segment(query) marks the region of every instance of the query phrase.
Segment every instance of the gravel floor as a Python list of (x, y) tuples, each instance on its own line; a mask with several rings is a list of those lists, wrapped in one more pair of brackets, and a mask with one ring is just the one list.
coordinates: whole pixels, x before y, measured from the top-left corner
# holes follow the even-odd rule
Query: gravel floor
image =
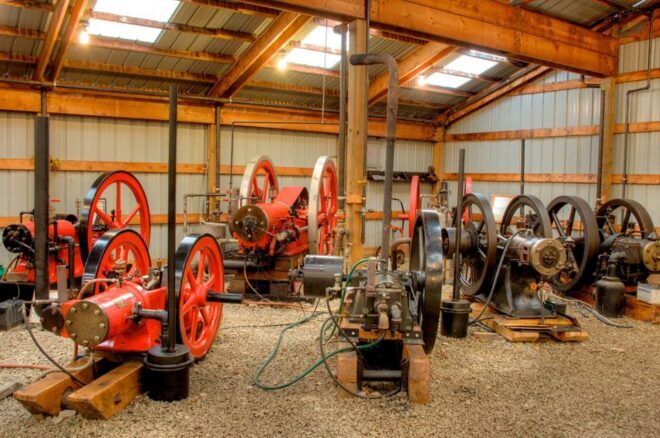
[[(590, 340), (577, 344), (550, 342), (535, 344), (512, 344), (500, 339), (484, 341), (472, 336), (465, 340), (440, 340), (432, 356), (431, 403), (424, 406), (411, 405), (404, 394), (380, 401), (337, 400), (332, 382), (323, 369), (319, 369), (302, 382), (286, 390), (275, 392), (264, 392), (251, 384), (255, 368), (269, 352), (279, 328), (236, 328), (248, 324), (273, 324), (299, 319), (301, 310), (268, 308), (261, 306), (226, 306), (223, 325), (212, 352), (192, 370), (192, 396), (184, 401), (170, 404), (155, 402), (141, 395), (125, 411), (108, 421), (85, 420), (78, 415), (66, 418), (33, 418), (12, 398), (0, 401), (0, 436), (20, 437), (81, 436), (262, 436), (266, 435), (295, 436), (464, 436), (660, 436), (660, 326), (626, 320), (635, 325), (633, 330), (609, 328), (592, 319), (580, 319), (591, 334)], [(267, 382), (282, 381), (318, 358), (318, 332), (322, 317), (290, 333), (283, 344), (281, 355), (264, 377)], [(0, 333), (0, 362), (45, 363), (21, 327)], [(46, 347), (62, 360), (69, 354), (70, 343), (44, 332), (37, 335)], [(39, 376), (40, 371), (20, 370), (0, 370), (0, 382), (29, 381)]]

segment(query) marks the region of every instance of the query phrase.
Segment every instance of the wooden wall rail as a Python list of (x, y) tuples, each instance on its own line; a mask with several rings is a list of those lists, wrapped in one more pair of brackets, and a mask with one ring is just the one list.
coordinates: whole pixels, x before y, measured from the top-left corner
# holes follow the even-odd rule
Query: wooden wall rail
[[(168, 105), (165, 98), (128, 95), (110, 95), (110, 93), (73, 92), (64, 90), (58, 90), (47, 93), (47, 109), (50, 114), (56, 114), (145, 120), (168, 121)], [(325, 120), (327, 124), (321, 125), (314, 123), (321, 121), (319, 112), (272, 107), (235, 104), (225, 104), (221, 110), (221, 123), (226, 126), (239, 121), (241, 126), (335, 134), (338, 134), (337, 115), (326, 113)], [(40, 91), (17, 88), (14, 84), (1, 89), (0, 110), (38, 113), (41, 109)], [(191, 103), (183, 101), (178, 108), (178, 118), (181, 123), (211, 124), (215, 122), (214, 106), (210, 104)], [(397, 125), (397, 138), (426, 141), (434, 141), (435, 127), (430, 123), (400, 121)], [(377, 137), (386, 137), (386, 121), (382, 118), (369, 118), (369, 135)], [(265, 122), (280, 122), (275, 124)], [(300, 122), (309, 122), (309, 125)]]
[[(558, 183), (581, 184), (597, 184), (597, 174), (553, 174), (525, 173), (525, 183)], [(490, 182), (507, 182), (518, 183), (520, 180), (520, 173), (466, 173), (466, 176), (470, 176), (473, 181)], [(628, 184), (633, 185), (655, 185), (660, 184), (660, 174), (628, 174)], [(613, 184), (621, 184), (623, 181), (623, 174), (614, 174), (612, 180)], [(445, 180), (453, 181), (457, 180), (457, 173), (444, 173)]]
[[(517, 139), (546, 138), (581, 136), (590, 136), (599, 134), (599, 126), (595, 125), (590, 125), (586, 126), (581, 126), (561, 128), (545, 128), (518, 130), (485, 132), (475, 133), (466, 133), (446, 134), (446, 142), (483, 141), (510, 140)], [(629, 132), (633, 133), (656, 132), (660, 131), (660, 121), (652, 122), (638, 122), (629, 124)], [(614, 130), (615, 135), (624, 133), (625, 124), (616, 124)]]

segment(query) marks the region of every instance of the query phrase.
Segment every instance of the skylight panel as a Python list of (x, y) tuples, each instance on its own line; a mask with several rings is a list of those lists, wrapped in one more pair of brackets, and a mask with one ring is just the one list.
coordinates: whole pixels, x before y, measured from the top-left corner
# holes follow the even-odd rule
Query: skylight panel
[(94, 19), (90, 19), (89, 24), (86, 31), (91, 34), (114, 38), (119, 38), (134, 41), (141, 41), (149, 43), (154, 43), (162, 31), (159, 29), (122, 23), (111, 22), (103, 20)]
[(478, 75), (497, 65), (497, 62), (465, 55), (462, 55), (444, 67), (447, 69), (464, 72)]
[(311, 66), (312, 67), (317, 67), (329, 69), (338, 63), (340, 59), (339, 55), (304, 49), (299, 48), (295, 48), (289, 52), (284, 59), (287, 63)]
[(432, 85), (437, 86), (452, 88), (457, 88), (464, 84), (471, 79), (458, 76), (442, 73), (436, 72), (429, 76), (425, 79), (425, 83)]
[(327, 48), (338, 50), (341, 48), (341, 36), (333, 31), (332, 27), (323, 26), (318, 26), (302, 40), (302, 44), (311, 45), (321, 47), (326, 47), (326, 41), (327, 43)]
[(125, 16), (153, 20), (163, 22), (168, 22), (180, 2), (173, 0), (97, 0), (94, 7), (94, 11), (110, 13)]

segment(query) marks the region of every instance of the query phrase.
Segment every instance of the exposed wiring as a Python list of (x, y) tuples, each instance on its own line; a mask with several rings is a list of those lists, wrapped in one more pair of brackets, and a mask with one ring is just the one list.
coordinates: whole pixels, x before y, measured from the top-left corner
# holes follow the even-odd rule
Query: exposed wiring
[(634, 328), (633, 325), (617, 323), (608, 318), (601, 314), (594, 308), (588, 304), (580, 300), (570, 298), (557, 295), (557, 294), (552, 291), (545, 291), (554, 298), (559, 300), (568, 304), (574, 305), (578, 310), (583, 309), (592, 314), (600, 321), (607, 325), (618, 328)]
[(61, 371), (68, 375), (71, 379), (83, 386), (86, 384), (76, 377), (73, 373), (74, 372), (80, 371), (76, 369), (70, 372), (68, 369), (61, 365), (47, 353), (37, 340), (30, 326), (28, 319), (25, 305), (23, 305), (21, 309), (25, 327), (29, 334), (33, 342), (40, 352), (57, 368)]
[[(340, 382), (332, 371), (328, 362), (328, 355), (325, 354), (323, 335), (328, 322), (333, 321), (334, 325), (338, 327), (338, 322), (335, 320), (340, 317), (337, 315), (331, 315), (324, 323), (321, 328), (321, 336), (319, 336), (319, 347), (324, 366), (328, 374), (337, 386), (346, 392), (354, 396), (365, 399), (372, 399), (370, 400), (388, 398), (397, 394), (402, 390), (402, 384), (400, 384), (393, 390), (384, 394), (376, 396), (370, 396), (361, 392), (355, 391), (347, 387), (342, 383)], [(363, 348), (359, 348), (362, 346), (356, 346), (346, 335), (342, 333), (344, 337), (351, 345), (351, 349), (355, 350), (358, 354)], [(384, 338), (386, 332), (383, 332), (378, 342)], [(344, 331), (340, 328), (338, 329), (343, 331)]]
[(7, 369), (31, 369), (42, 370), (44, 371), (52, 369), (52, 367), (47, 365), (29, 364), (2, 363), (0, 363), (0, 368)]

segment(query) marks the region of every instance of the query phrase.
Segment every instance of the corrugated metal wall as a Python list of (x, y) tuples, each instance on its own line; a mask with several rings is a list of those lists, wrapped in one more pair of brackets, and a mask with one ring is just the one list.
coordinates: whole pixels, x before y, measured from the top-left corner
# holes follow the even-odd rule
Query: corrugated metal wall
[[(643, 133), (629, 133), (628, 174), (660, 174), (660, 131)], [(660, 121), (660, 79), (653, 79), (649, 90), (643, 91), (632, 95), (631, 100), (630, 123)], [(623, 73), (627, 72), (645, 70), (648, 66), (647, 62), (648, 40), (620, 46), (619, 71)], [(660, 226), (660, 187), (656, 185), (628, 185), (626, 191), (626, 197), (634, 199), (642, 203), (648, 210), (656, 226)], [(617, 85), (617, 100), (616, 123), (625, 123), (625, 96), (627, 91), (645, 86), (646, 81), (624, 83)], [(614, 160), (613, 172), (617, 174), (623, 173), (624, 135), (620, 134), (615, 136), (613, 156)], [(660, 68), (660, 37), (653, 40), (652, 53), (652, 69)], [(613, 189), (613, 196), (621, 196), (622, 190), (622, 185), (615, 185)]]
[[(50, 121), (51, 158), (65, 160), (144, 162), (167, 162), (168, 128), (164, 122), (123, 120), (87, 117), (51, 116)], [(34, 143), (34, 115), (20, 113), (0, 113), (0, 156), (11, 158), (32, 158)], [(0, 216), (17, 216), (19, 211), (31, 210), (33, 206), (34, 190), (32, 171), (1, 171), (0, 183), (4, 189), (4, 195), (0, 197)], [(55, 172), (51, 172), (51, 198), (61, 200), (55, 206), (56, 213), (76, 213), (76, 200), (82, 200), (99, 173), (93, 172)], [(204, 125), (180, 124), (178, 130), (178, 163), (204, 164), (207, 156), (207, 130)], [(167, 175), (155, 173), (135, 173), (147, 193), (151, 214), (167, 214)], [(177, 177), (178, 188), (177, 210), (182, 211), (182, 193), (206, 191), (206, 176), (201, 174), (182, 174)], [(155, 258), (166, 257), (166, 225), (153, 225), (151, 237), (151, 255)], [(8, 254), (3, 253), (0, 263), (6, 263)], [(178, 239), (182, 237), (181, 227), (178, 227)], [(199, 211), (199, 204), (191, 207)]]
[[(599, 125), (600, 93), (599, 89), (575, 89), (534, 94), (511, 96), (498, 101), (456, 123), (447, 131), (451, 134), (544, 128), (556, 128)], [(596, 173), (598, 160), (598, 135), (591, 136), (532, 139), (526, 140), (526, 158), (525, 167), (527, 173)], [(457, 172), (459, 148), (466, 148), (466, 172), (483, 173), (520, 173), (520, 140), (448, 142), (445, 148), (444, 172)], [(657, 174), (660, 169), (660, 155), (657, 150), (660, 139), (660, 132), (630, 134), (629, 174)], [(526, 192), (537, 195), (546, 203), (558, 195), (567, 194), (582, 196), (591, 204), (595, 204), (596, 184), (538, 183), (526, 183)], [(660, 79), (651, 82), (651, 90), (641, 92), (632, 98), (631, 122), (660, 121)], [(621, 46), (619, 72), (646, 70), (647, 65), (647, 41)], [(629, 185), (626, 196), (641, 202), (647, 207), (655, 222), (660, 223), (660, 187), (649, 185)], [(473, 190), (487, 194), (519, 194), (519, 183), (473, 182)], [(625, 91), (645, 85), (643, 81), (617, 85), (616, 106), (616, 123), (624, 123)], [(615, 135), (613, 174), (623, 173), (623, 135)], [(538, 83), (553, 83), (580, 78), (576, 74), (557, 72), (542, 79)], [(656, 38), (654, 43), (653, 68), (660, 68), (660, 46)], [(613, 196), (621, 196), (621, 185), (614, 185)], [(455, 194), (455, 182), (450, 187)]]
[[(51, 116), (51, 157), (64, 160), (139, 162), (167, 162), (168, 123), (160, 122), (84, 117)], [(261, 154), (269, 155), (276, 166), (312, 168), (320, 155), (336, 155), (337, 135), (236, 127), (234, 134), (234, 165), (245, 165), (249, 159)], [(34, 136), (34, 114), (0, 112), (0, 158), (33, 158)], [(32, 210), (34, 193), (33, 171), (0, 171), (0, 183), (4, 190), (4, 196), (0, 196), (0, 217), (18, 216), (18, 211)], [(51, 172), (51, 195), (62, 202), (56, 204), (56, 212), (76, 212), (76, 200), (82, 200), (90, 186), (99, 174), (95, 172), (55, 172)], [(180, 124), (178, 131), (178, 163), (207, 164), (208, 128), (204, 125)], [(425, 171), (432, 162), (433, 142), (399, 141), (396, 146), (395, 171)], [(166, 214), (167, 175), (157, 173), (136, 173), (147, 194), (152, 214)], [(178, 181), (177, 211), (182, 213), (182, 198), (185, 193), (202, 193), (206, 191), (206, 176), (198, 174), (179, 174)], [(153, 258), (164, 258), (166, 254), (166, 225), (153, 225), (152, 229), (151, 254)], [(369, 140), (368, 153), (368, 167), (378, 169), (384, 169), (384, 139)], [(382, 211), (382, 183), (372, 182), (367, 186), (368, 210)], [(229, 165), (231, 145), (231, 127), (222, 127), (221, 134), (220, 158), (223, 165)], [(365, 246), (377, 246), (380, 241), (380, 221), (367, 221)], [(299, 185), (309, 186), (310, 177), (281, 176), (279, 180), (282, 186)], [(408, 184), (394, 184), (394, 197), (401, 199), (407, 209), (409, 188)], [(202, 200), (192, 200), (189, 205), (189, 213), (201, 212)], [(0, 264), (7, 264), (10, 255), (0, 248)], [(229, 187), (229, 175), (221, 175), (220, 188)], [(240, 185), (241, 175), (234, 175), (232, 184), (236, 187)], [(422, 193), (430, 193), (430, 187), (423, 185)], [(178, 226), (178, 238), (182, 238), (182, 228)], [(398, 203), (392, 207), (399, 211)]]

